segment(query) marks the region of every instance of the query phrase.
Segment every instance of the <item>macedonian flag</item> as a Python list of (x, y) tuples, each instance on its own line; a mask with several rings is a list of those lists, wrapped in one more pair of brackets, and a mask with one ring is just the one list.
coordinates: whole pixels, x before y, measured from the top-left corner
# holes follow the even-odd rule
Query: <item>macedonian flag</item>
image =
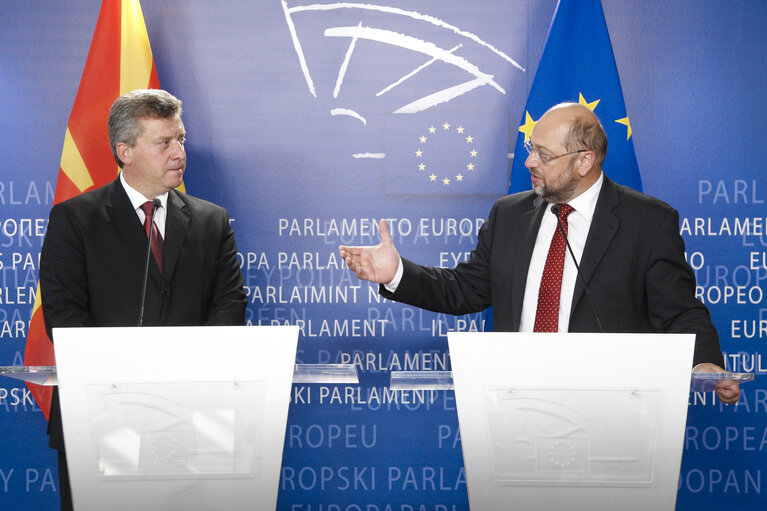
[[(103, 0), (98, 20), (66, 131), (54, 199), (55, 204), (114, 180), (119, 170), (110, 150), (107, 125), (109, 110), (116, 97), (135, 89), (160, 88), (139, 0)], [(41, 305), (40, 289), (38, 284), (26, 345), (24, 363), (28, 366), (55, 366), (53, 345), (46, 333)], [(49, 414), (52, 392), (50, 387), (29, 384), (30, 389), (47, 419)]]

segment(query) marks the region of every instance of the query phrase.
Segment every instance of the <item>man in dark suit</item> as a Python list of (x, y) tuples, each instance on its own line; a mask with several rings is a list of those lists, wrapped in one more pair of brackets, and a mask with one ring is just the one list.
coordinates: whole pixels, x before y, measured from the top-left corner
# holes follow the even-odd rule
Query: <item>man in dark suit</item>
[[(94, 326), (136, 326), (140, 321), (146, 326), (217, 325), (244, 325), (247, 301), (237, 258), (235, 241), (226, 210), (216, 205), (179, 192), (174, 189), (181, 184), (186, 165), (185, 140), (181, 101), (162, 90), (137, 90), (117, 98), (110, 111), (108, 128), (113, 155), (122, 171), (115, 181), (57, 205), (52, 209), (41, 254), (40, 277), (42, 304), (46, 327), (52, 339), (52, 328)], [(49, 424), (50, 445), (59, 451), (59, 464), (62, 510), (72, 509), (58, 397), (54, 392)], [(159, 245), (153, 242), (145, 294), (143, 290), (149, 228)], [(145, 297), (143, 313), (139, 310)]]
[[(612, 182), (601, 169), (607, 150), (607, 139), (599, 120), (586, 106), (566, 102), (549, 110), (537, 123), (526, 146), (529, 152), (525, 165), (530, 171), (533, 190), (504, 197), (498, 200), (479, 232), (478, 242), (469, 260), (452, 269), (424, 267), (399, 257), (384, 220), (380, 222), (381, 243), (374, 247), (339, 247), (341, 255), (359, 278), (381, 284), (381, 294), (387, 298), (441, 313), (463, 314), (481, 311), (492, 305), (494, 328), (499, 331), (622, 332), (696, 333), (694, 371), (722, 372), (723, 361), (716, 330), (704, 305), (695, 298), (695, 278), (684, 257), (684, 244), (678, 229), (678, 212), (661, 201)], [(568, 238), (584, 278), (580, 279), (571, 257), (565, 257), (563, 236), (560, 244), (559, 285), (545, 284), (552, 238), (560, 231), (556, 211), (568, 211), (560, 220), (569, 226)], [(720, 401), (736, 403), (740, 392), (736, 381), (720, 381), (716, 388)], [(587, 283), (594, 304), (592, 308), (583, 281)]]

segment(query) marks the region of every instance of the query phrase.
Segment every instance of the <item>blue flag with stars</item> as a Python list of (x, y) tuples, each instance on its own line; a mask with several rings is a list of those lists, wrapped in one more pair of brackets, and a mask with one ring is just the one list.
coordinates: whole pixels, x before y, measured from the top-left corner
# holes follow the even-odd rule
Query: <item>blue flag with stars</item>
[(627, 115), (618, 73), (600, 0), (559, 0), (540, 61), (528, 98), (515, 147), (509, 192), (513, 193), (531, 189), (530, 175), (524, 164), (527, 154), (522, 143), (530, 136), (536, 121), (552, 106), (563, 101), (577, 101), (587, 106), (597, 115), (605, 130), (608, 140), (608, 153), (602, 169), (615, 182), (642, 191), (642, 185), (640, 173), (633, 145), (631, 126)]

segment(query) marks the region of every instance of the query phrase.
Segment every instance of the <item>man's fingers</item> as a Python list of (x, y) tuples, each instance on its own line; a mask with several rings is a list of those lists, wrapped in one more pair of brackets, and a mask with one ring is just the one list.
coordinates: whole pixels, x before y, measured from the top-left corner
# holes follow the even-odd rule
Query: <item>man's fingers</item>
[(384, 244), (393, 244), (389, 229), (386, 220), (382, 219), (379, 223), (379, 229), (381, 237), (381, 242)]
[(356, 247), (347, 247), (343, 246), (339, 248), (339, 253), (341, 257), (347, 264), (350, 269), (355, 270), (355, 266), (359, 264), (362, 252)]
[(339, 247), (339, 252), (342, 258), (345, 262), (350, 270), (352, 270), (359, 278), (363, 278), (364, 274), (366, 273), (363, 268), (362, 257), (363, 253), (360, 249), (352, 250), (358, 247)]
[(716, 391), (720, 401), (726, 404), (733, 404), (738, 402), (740, 395), (740, 390), (738, 382), (730, 380), (721, 380), (717, 385)]

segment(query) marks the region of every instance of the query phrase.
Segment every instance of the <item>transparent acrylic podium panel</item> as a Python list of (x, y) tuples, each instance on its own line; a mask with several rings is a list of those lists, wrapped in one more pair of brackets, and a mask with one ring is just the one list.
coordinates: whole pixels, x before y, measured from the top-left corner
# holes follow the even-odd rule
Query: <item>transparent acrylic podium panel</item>
[[(605, 486), (652, 485), (657, 443), (657, 429), (660, 400), (660, 389), (543, 389), (497, 387), (484, 389), (488, 415), (493, 471), (498, 485), (543, 485), (555, 484), (565, 486), (596, 485)], [(614, 431), (632, 431), (630, 435), (613, 435)]]
[(0, 366), (0, 375), (11, 378), (42, 386), (53, 386), (57, 385), (56, 370), (56, 366)]
[(606, 509), (617, 511), (674, 510), (690, 388), (694, 336), (654, 334), (539, 334), (475, 333), (448, 333), (453, 380), (471, 510), (487, 511), (564, 509), (571, 511)]
[[(103, 480), (130, 479), (192, 479), (260, 476), (259, 463), (263, 456), (259, 440), (262, 435), (267, 385), (264, 381), (237, 382), (125, 383), (92, 384), (88, 386), (89, 420), (91, 429), (90, 442), (97, 461), (99, 474)], [(194, 396), (194, 403), (189, 402), (189, 396)]]
[(83, 328), (54, 330), (57, 371), (65, 439), (74, 506), (78, 511), (144, 511), (163, 509), (247, 511), (271, 511), (275, 510), (298, 335), (298, 327), (148, 327), (140, 328)]

